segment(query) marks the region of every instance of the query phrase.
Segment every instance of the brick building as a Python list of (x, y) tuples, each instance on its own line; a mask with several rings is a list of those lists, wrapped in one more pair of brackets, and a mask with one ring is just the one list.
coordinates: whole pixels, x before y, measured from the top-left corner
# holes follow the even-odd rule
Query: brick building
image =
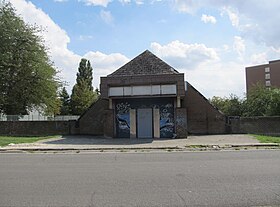
[(247, 93), (257, 84), (261, 84), (266, 86), (267, 87), (272, 87), (270, 86), (276, 87), (280, 87), (280, 60), (274, 60), (276, 61), (271, 61), (270, 60), (268, 64), (258, 65), (256, 66), (246, 67), (246, 89)]
[(146, 51), (141, 54), (111, 74), (106, 77), (101, 77), (100, 89), (101, 93), (100, 99), (95, 103), (82, 115), (78, 121), (76, 132), (78, 134), (88, 134), (101, 135), (109, 137), (136, 138), (164, 138), (187, 137), (187, 133), (196, 134), (217, 134), (226, 132), (226, 118), (223, 114), (210, 104), (208, 100), (191, 85), (184, 80), (184, 74), (179, 72), (169, 65), (157, 57), (149, 51)]

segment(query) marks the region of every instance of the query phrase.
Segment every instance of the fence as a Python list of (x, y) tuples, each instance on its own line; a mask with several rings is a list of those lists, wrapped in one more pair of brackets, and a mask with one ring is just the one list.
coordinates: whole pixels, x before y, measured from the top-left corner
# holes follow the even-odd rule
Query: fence
[(64, 121), (75, 120), (79, 119), (79, 116), (70, 115), (60, 116), (45, 116), (37, 114), (35, 115), (0, 115), (0, 121)]

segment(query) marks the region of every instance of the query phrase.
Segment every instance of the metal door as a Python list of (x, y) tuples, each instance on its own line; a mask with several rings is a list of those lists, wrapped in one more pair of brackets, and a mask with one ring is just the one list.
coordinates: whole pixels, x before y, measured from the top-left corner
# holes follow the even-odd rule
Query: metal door
[(137, 132), (138, 138), (152, 138), (153, 132), (153, 118), (152, 109), (150, 108), (144, 108), (142, 109), (138, 109), (137, 112)]

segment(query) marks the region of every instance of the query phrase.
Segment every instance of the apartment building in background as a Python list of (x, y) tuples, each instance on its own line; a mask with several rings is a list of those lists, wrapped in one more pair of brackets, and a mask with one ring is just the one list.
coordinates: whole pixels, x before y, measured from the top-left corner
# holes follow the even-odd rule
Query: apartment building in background
[(275, 61), (270, 61), (268, 62), (270, 63), (261, 65), (246, 67), (246, 90), (247, 94), (256, 84), (262, 84), (266, 86), (267, 87), (279, 87), (280, 89), (280, 60), (273, 60)]

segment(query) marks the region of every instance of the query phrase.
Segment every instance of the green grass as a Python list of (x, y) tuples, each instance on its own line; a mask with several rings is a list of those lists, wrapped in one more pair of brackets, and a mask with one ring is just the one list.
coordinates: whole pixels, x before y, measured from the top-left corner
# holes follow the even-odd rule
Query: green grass
[(23, 143), (31, 143), (41, 140), (46, 139), (59, 137), (57, 136), (42, 136), (26, 137), (10, 136), (0, 136), (0, 145), (1, 147), (6, 146), (12, 143), (16, 144)]
[(261, 135), (253, 135), (254, 137), (262, 143), (280, 143), (280, 137), (267, 136)]

